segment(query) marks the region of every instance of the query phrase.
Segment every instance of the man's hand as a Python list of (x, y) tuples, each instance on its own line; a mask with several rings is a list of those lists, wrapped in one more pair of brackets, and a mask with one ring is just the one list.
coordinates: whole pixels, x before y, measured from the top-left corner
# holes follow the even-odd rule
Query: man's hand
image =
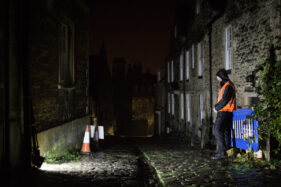
[(217, 112), (217, 111), (214, 107), (213, 110), (216, 114)]

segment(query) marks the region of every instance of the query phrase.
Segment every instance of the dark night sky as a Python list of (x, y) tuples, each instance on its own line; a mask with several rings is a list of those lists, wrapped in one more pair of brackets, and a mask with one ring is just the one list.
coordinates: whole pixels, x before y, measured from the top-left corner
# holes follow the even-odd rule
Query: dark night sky
[(168, 0), (164, 1), (158, 0), (94, 0), (93, 5), (91, 19), (91, 35), (90, 54), (93, 55), (98, 53), (102, 43), (104, 43), (107, 51), (107, 58), (110, 65), (114, 58), (124, 56), (128, 63), (133, 63), (138, 61), (142, 62), (144, 71), (149, 68), (153, 74), (158, 68), (164, 65), (164, 60), (168, 53), (169, 45), (174, 17), (174, 10), (177, 5), (185, 3), (190, 0)]

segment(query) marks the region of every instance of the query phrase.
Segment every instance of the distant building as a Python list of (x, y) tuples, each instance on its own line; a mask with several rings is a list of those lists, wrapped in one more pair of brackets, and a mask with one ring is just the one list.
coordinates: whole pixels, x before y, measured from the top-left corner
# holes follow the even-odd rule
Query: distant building
[(161, 135), (165, 134), (167, 130), (166, 127), (166, 107), (168, 107), (166, 102), (166, 75), (165, 68), (160, 68), (162, 69), (158, 69), (157, 74), (157, 81), (154, 85), (155, 101), (155, 124), (154, 131), (156, 135)]
[(142, 73), (142, 67), (140, 63), (134, 64), (133, 66), (129, 65), (128, 69), (126, 71), (126, 62), (124, 58), (116, 58), (113, 62), (113, 67), (112, 71), (113, 75), (114, 87), (115, 112), (117, 123), (117, 130), (119, 133), (119, 135), (138, 136), (148, 136), (153, 134), (154, 116), (154, 104), (153, 85), (155, 81), (155, 76), (149, 73)]
[(122, 57), (118, 57), (120, 58), (115, 58), (113, 61), (112, 74), (114, 89), (113, 88), (114, 98), (114, 110), (116, 118), (117, 134), (118, 135), (122, 135), (127, 134), (127, 130), (130, 123), (130, 96), (129, 91), (128, 82), (126, 78), (126, 62), (124, 58)]
[(130, 95), (131, 99), (131, 113), (132, 119), (130, 128), (130, 134), (137, 136), (152, 136), (154, 132), (154, 110), (155, 100), (153, 88), (154, 84), (157, 78), (148, 71), (146, 73), (142, 73), (142, 67), (141, 63), (137, 63), (133, 65), (133, 66), (129, 65), (127, 76), (127, 80), (129, 81)]
[(281, 4), (279, 0), (263, 1), (242, 1), (238, 0), (232, 1), (208, 1), (196, 0), (190, 4), (177, 9), (173, 35), (171, 41), (170, 53), (167, 57), (166, 66), (167, 84), (166, 88), (167, 96), (166, 100), (167, 104), (166, 110), (168, 114), (167, 121), (167, 126), (178, 132), (189, 133), (192, 137), (191, 145), (193, 145), (197, 142), (203, 146), (211, 131), (210, 126), (210, 121), (214, 122), (215, 115), (212, 111), (212, 108), (216, 102), (219, 85), (216, 79), (216, 73), (221, 68), (225, 68), (227, 71), (231, 80), (235, 83), (236, 87), (237, 103), (239, 109), (253, 105), (256, 100), (256, 95), (252, 86), (252, 73), (257, 64), (264, 59), (268, 57), (270, 46), (276, 44), (275, 36), (280, 36), (280, 31), (277, 26), (280, 25), (280, 11), (276, 7)]
[(104, 125), (105, 135), (113, 135), (116, 127), (116, 123), (114, 114), (113, 99), (114, 94), (113, 93), (113, 83), (112, 78), (108, 64), (106, 56), (106, 51), (104, 45), (100, 48), (100, 52), (98, 55), (90, 56), (89, 74), (90, 80), (89, 84), (90, 94), (90, 110), (91, 116), (97, 117), (99, 125)]

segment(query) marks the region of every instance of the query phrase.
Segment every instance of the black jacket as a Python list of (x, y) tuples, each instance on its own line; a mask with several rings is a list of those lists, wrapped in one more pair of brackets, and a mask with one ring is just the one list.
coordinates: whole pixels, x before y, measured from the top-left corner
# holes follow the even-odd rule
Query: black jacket
[[(229, 101), (232, 97), (234, 93), (235, 95), (233, 88), (229, 85), (227, 86), (226, 87), (224, 93), (221, 100), (216, 104), (215, 105), (215, 109), (218, 111), (224, 107)], [(223, 68), (222, 70), (219, 71), (216, 75), (220, 77), (222, 79), (222, 83), (221, 81), (220, 85), (222, 88), (226, 82), (230, 81), (226, 72)]]

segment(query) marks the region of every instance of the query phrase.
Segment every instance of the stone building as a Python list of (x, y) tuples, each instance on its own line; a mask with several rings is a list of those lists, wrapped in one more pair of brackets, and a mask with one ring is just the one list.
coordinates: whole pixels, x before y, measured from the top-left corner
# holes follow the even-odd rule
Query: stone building
[(133, 65), (134, 66), (129, 65), (127, 76), (127, 80), (129, 81), (129, 91), (131, 99), (131, 106), (130, 110), (131, 116), (131, 125), (129, 131), (132, 136), (152, 136), (154, 132), (154, 113), (155, 99), (153, 90), (153, 86), (156, 81), (156, 77), (149, 72), (149, 70), (145, 73), (142, 72), (142, 67), (141, 63), (137, 63)]
[(114, 113), (116, 117), (116, 135), (123, 135), (127, 134), (128, 125), (130, 124), (130, 108), (131, 104), (129, 92), (128, 82), (126, 78), (126, 62), (125, 58), (121, 57), (120, 57), (113, 59), (112, 74), (113, 81), (114, 107)]
[(30, 163), (31, 140), (30, 126), (35, 125), (38, 132), (38, 138), (41, 154), (47, 154), (55, 150), (59, 152), (64, 152), (63, 147), (67, 149), (81, 146), (85, 125), (89, 122), (88, 66), (89, 62), (89, 3), (85, 0), (71, 0), (67, 1), (53, 0), (49, 0), (7, 1), (1, 1), (0, 30), (0, 68), (1, 72), (0, 85), (0, 117), (0, 150), (1, 168), (3, 163), (12, 167), (23, 166), (22, 164), (28, 167)]
[[(186, 8), (189, 14), (178, 13), (176, 18), (171, 45), (170, 53), (167, 58), (166, 66), (167, 80), (167, 110), (168, 116), (167, 125), (176, 131), (192, 134), (191, 145), (200, 141), (203, 148), (205, 140), (211, 135), (210, 125), (214, 122), (215, 114), (211, 111), (216, 102), (219, 85), (216, 79), (216, 74), (219, 69), (226, 68), (230, 78), (236, 85), (237, 104), (238, 108), (244, 108), (253, 105), (256, 100), (256, 96), (252, 84), (252, 73), (257, 64), (269, 56), (269, 50), (272, 45), (276, 45), (276, 36), (280, 35), (280, 31), (277, 26), (280, 25), (280, 11), (276, 8), (281, 5), (279, 0), (259, 1), (224, 1), (194, 0)], [(182, 19), (188, 27), (182, 25)], [(185, 11), (181, 9), (176, 11), (180, 12)]]
[(90, 92), (90, 105), (91, 115), (97, 117), (99, 126), (100, 125), (104, 126), (105, 135), (113, 135), (116, 127), (116, 123), (114, 114), (113, 101), (113, 83), (111, 74), (108, 65), (105, 46), (103, 45), (100, 50), (100, 52), (98, 55), (90, 56), (89, 75), (90, 79), (89, 83), (90, 87), (89, 86)]
[(117, 131), (118, 135), (133, 136), (152, 136), (153, 132), (154, 122), (154, 102), (153, 85), (155, 82), (155, 76), (149, 73), (149, 71), (145, 73), (142, 72), (142, 65), (139, 63), (134, 64), (133, 66), (129, 64), (127, 69), (126, 66), (126, 62), (124, 58), (116, 58), (113, 62), (112, 74), (114, 85), (114, 109), (116, 118), (117, 126)]
[(165, 112), (166, 104), (166, 93), (165, 89), (166, 89), (165, 83), (166, 77), (165, 68), (159, 68), (157, 72), (157, 81), (154, 85), (155, 101), (155, 106), (154, 110), (155, 118), (155, 125), (154, 131), (156, 135), (161, 135), (165, 133), (166, 131), (165, 125), (167, 124), (165, 123), (166, 117), (166, 110)]

